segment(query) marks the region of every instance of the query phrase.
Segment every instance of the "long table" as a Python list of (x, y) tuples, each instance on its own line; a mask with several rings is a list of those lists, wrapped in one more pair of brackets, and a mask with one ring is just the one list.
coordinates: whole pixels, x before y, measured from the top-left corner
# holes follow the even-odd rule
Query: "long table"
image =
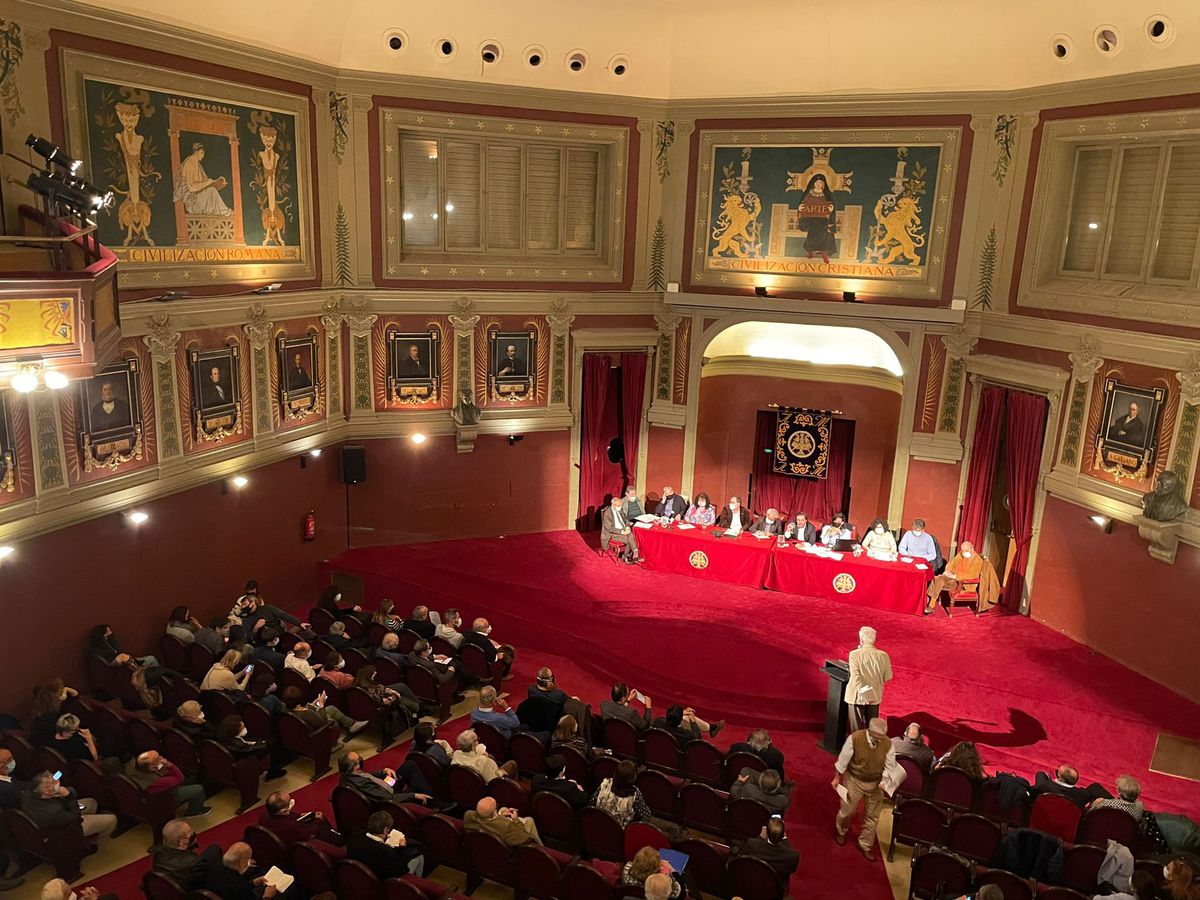
[(775, 539), (763, 540), (744, 533), (735, 538), (713, 537), (709, 528), (681, 529), (657, 525), (635, 529), (639, 547), (648, 569), (726, 583), (737, 584), (851, 603), (870, 608), (920, 614), (924, 608), (928, 582), (933, 578), (932, 568), (917, 569), (917, 563), (883, 561), (847, 552), (837, 559), (806, 552), (790, 542), (780, 547)]

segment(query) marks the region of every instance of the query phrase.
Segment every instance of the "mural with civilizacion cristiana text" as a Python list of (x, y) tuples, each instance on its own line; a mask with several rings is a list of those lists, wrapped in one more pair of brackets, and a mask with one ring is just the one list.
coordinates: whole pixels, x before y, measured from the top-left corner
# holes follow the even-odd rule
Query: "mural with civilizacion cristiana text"
[(738, 132), (704, 131), (701, 135), (700, 170), (696, 183), (697, 211), (692, 282), (713, 287), (766, 286), (865, 291), (929, 299), (940, 293), (943, 256), (948, 235), (960, 128), (927, 130), (789, 131)]
[(121, 259), (124, 285), (171, 285), (311, 276), (307, 100), (300, 98), (68, 51), (69, 128), (70, 150), (84, 160), (88, 179), (116, 194), (116, 202), (98, 216), (101, 241)]

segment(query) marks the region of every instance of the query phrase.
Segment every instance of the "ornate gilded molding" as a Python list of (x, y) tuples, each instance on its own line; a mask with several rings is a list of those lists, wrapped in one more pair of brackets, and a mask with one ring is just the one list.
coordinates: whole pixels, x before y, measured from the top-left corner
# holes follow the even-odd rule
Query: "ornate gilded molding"
[(1200, 405), (1200, 354), (1193, 354), (1189, 357), (1187, 369), (1176, 372), (1175, 376), (1180, 385), (1180, 398), (1183, 403), (1195, 405)]
[(176, 346), (180, 336), (179, 332), (172, 326), (168, 312), (163, 312), (152, 315), (149, 320), (150, 330), (143, 338), (143, 342), (150, 351), (152, 357), (156, 362), (165, 358), (174, 358)]
[(272, 338), (273, 321), (269, 317), (266, 308), (260, 303), (254, 303), (247, 309), (247, 322), (243, 327), (253, 348), (265, 347)]
[(168, 313), (160, 312), (151, 316), (149, 322), (150, 330), (143, 338), (143, 342), (150, 351), (151, 358), (160, 462), (182, 457), (182, 434), (177, 408), (175, 374), (175, 353), (180, 335), (172, 324)]
[(348, 326), (352, 338), (357, 338), (369, 336), (371, 329), (378, 317), (370, 312), (369, 304), (366, 298), (355, 298), (345, 309), (343, 317)]
[(448, 319), (452, 327), (454, 336), (454, 397), (458, 398), (465, 389), (474, 395), (472, 375), (474, 364), (473, 334), (481, 318), (478, 314), (466, 314), (470, 307), (470, 301), (464, 297), (456, 304), (461, 313), (448, 315)]
[(1103, 361), (1098, 342), (1090, 335), (1085, 334), (1080, 340), (1078, 349), (1070, 354), (1068, 358), (1071, 363), (1073, 379), (1077, 381), (1090, 381), (1101, 368)]
[(57, 392), (31, 393), (29, 404), (33, 429), (37, 490), (39, 494), (66, 487), (65, 467), (62, 444), (59, 430), (58, 397)]
[(657, 348), (657, 364), (655, 370), (655, 383), (654, 398), (655, 402), (670, 403), (672, 399), (672, 389), (674, 370), (674, 348), (677, 327), (681, 316), (667, 312), (661, 312), (654, 315), (656, 326), (659, 333)]
[(551, 405), (566, 405), (568, 345), (570, 327), (576, 316), (562, 313), (553, 313), (546, 316), (551, 335), (550, 383), (549, 401)]
[(960, 326), (953, 331), (941, 336), (942, 342), (946, 349), (947, 360), (937, 432), (958, 434), (960, 425), (964, 377), (967, 369), (965, 361), (978, 342), (978, 336), (974, 334), (965, 326)]
[(1068, 355), (1071, 366), (1072, 383), (1069, 389), (1069, 408), (1057, 467), (1077, 468), (1081, 460), (1081, 450), (1084, 440), (1084, 426), (1090, 401), (1091, 382), (1103, 364), (1099, 343), (1090, 334), (1081, 336), (1077, 349)]

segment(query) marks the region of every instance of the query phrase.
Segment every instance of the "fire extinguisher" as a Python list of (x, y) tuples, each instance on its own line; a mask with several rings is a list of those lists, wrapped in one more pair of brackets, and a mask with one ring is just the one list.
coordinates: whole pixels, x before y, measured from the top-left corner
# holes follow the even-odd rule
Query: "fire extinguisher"
[(302, 523), (302, 535), (305, 542), (315, 541), (316, 533), (315, 514), (311, 510), (303, 516)]

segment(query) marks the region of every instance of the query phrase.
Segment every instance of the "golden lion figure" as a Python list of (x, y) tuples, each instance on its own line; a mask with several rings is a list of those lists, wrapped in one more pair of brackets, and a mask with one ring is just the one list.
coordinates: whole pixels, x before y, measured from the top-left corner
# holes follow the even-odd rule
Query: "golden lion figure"
[(919, 216), (920, 211), (916, 200), (911, 197), (902, 197), (895, 201), (895, 208), (885, 213), (885, 197), (881, 197), (877, 202), (874, 209), (877, 225), (872, 229), (873, 241), (867, 252), (868, 259), (883, 264), (892, 264), (902, 257), (914, 264), (919, 263), (917, 248), (925, 246), (925, 236), (920, 233), (922, 226)]
[(739, 194), (731, 192), (725, 195), (722, 202), (722, 211), (712, 232), (712, 238), (718, 242), (712, 252), (715, 257), (727, 252), (732, 252), (735, 257), (745, 258), (755, 242), (753, 233), (756, 229), (757, 219), (761, 210), (761, 202), (756, 195), (750, 194), (751, 205), (748, 209)]

